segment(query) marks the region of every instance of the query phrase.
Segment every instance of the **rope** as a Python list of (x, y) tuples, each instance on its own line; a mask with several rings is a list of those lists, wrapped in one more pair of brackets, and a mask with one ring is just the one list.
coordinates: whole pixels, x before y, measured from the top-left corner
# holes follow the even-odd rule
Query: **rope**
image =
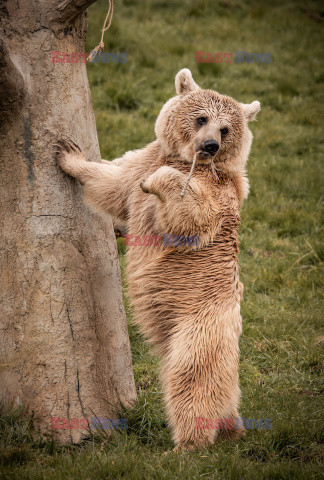
[(187, 180), (186, 183), (183, 188), (181, 194), (180, 193), (181, 198), (183, 198), (185, 193), (188, 186), (193, 173), (196, 162), (197, 156), (199, 152), (197, 152), (194, 156), (191, 169)]
[(212, 172), (218, 181), (219, 178), (217, 174), (217, 170), (213, 159), (211, 161), (211, 168)]
[(104, 48), (104, 44), (103, 40), (104, 34), (110, 27), (112, 21), (114, 5), (113, 4), (113, 0), (108, 0), (108, 4), (109, 4), (108, 10), (104, 23), (103, 27), (101, 31), (102, 32), (101, 37), (100, 43), (93, 49), (87, 58), (88, 61), (92, 61), (93, 59), (96, 55), (98, 51), (102, 51)]
[[(197, 152), (194, 156), (192, 166), (187, 180), (185, 185), (184, 186), (180, 195), (182, 199), (184, 197), (185, 193), (190, 181), (195, 167), (197, 156), (199, 152)], [(211, 170), (218, 181), (219, 179), (217, 172), (220, 172), (225, 173), (224, 171), (216, 167), (213, 158), (211, 161)]]

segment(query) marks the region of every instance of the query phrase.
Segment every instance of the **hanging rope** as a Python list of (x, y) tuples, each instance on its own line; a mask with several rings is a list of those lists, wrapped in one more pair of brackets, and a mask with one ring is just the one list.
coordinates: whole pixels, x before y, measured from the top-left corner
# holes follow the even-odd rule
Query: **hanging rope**
[(102, 32), (101, 37), (100, 43), (93, 49), (87, 58), (88, 61), (92, 61), (96, 55), (99, 51), (103, 51), (104, 47), (104, 43), (103, 40), (104, 34), (110, 27), (113, 15), (113, 10), (114, 6), (113, 4), (113, 0), (108, 0), (108, 4), (109, 4), (108, 10), (103, 27), (101, 31)]
[(218, 181), (219, 178), (217, 174), (217, 170), (213, 159), (211, 161), (211, 168), (212, 172)]
[(199, 152), (197, 152), (194, 156), (191, 169), (187, 180), (186, 183), (183, 188), (180, 196), (183, 198), (185, 193), (188, 186), (193, 173), (196, 162), (197, 156)]
[[(194, 156), (192, 166), (187, 180), (185, 185), (184, 186), (180, 195), (182, 199), (184, 197), (185, 193), (190, 181), (195, 167), (197, 156), (200, 152), (197, 152)], [(211, 161), (211, 170), (212, 172), (216, 178), (216, 180), (219, 180), (219, 178), (217, 174), (217, 172), (220, 172), (225, 173), (224, 171), (216, 167), (213, 158)]]

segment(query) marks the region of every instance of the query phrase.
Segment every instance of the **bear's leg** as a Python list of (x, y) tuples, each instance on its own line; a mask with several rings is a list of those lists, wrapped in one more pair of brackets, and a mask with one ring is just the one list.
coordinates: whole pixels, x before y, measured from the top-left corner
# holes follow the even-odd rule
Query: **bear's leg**
[(193, 447), (201, 447), (213, 444), (218, 433), (215, 425), (211, 422), (208, 405), (202, 401), (201, 397), (204, 397), (206, 390), (199, 382), (195, 382), (192, 372), (186, 372), (179, 369), (173, 369), (169, 371), (167, 364), (165, 367), (165, 381), (162, 382), (165, 392), (165, 398), (167, 414), (172, 433), (173, 440), (177, 449), (189, 449)]
[(85, 187), (85, 200), (104, 213), (109, 214), (126, 221), (127, 213), (125, 210), (125, 203), (126, 193), (123, 188), (123, 171), (121, 167), (116, 165), (108, 165), (108, 162), (103, 163), (91, 162), (87, 162), (79, 146), (71, 141), (59, 141), (57, 147), (56, 154), (57, 160), (62, 170), (78, 180)]
[[(213, 444), (223, 425), (237, 407), (239, 399), (239, 392), (237, 371), (238, 361), (238, 350), (237, 339), (228, 339), (225, 345), (206, 344), (206, 331), (200, 337), (197, 330), (190, 333), (183, 328), (173, 336), (168, 354), (163, 360), (162, 383), (165, 394), (166, 409), (173, 435), (174, 442), (178, 448), (185, 448), (205, 446)], [(219, 352), (223, 349), (226, 353), (226, 357)]]

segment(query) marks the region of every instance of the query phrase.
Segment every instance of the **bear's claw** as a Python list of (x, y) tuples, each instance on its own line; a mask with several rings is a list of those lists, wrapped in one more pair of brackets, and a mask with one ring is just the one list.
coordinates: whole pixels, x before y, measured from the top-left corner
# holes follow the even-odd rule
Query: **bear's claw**
[(145, 181), (142, 181), (140, 184), (140, 186), (143, 192), (146, 193), (150, 193), (148, 188), (145, 184)]
[(56, 159), (58, 164), (64, 172), (78, 179), (82, 183), (78, 176), (80, 163), (81, 164), (86, 161), (81, 149), (73, 140), (58, 140), (54, 146)]
[(65, 140), (61, 139), (63, 140), (58, 140), (56, 144), (54, 146), (56, 155), (59, 156), (59, 155), (63, 155), (66, 153), (78, 153), (76, 154), (82, 153), (80, 148), (74, 141), (70, 140)]

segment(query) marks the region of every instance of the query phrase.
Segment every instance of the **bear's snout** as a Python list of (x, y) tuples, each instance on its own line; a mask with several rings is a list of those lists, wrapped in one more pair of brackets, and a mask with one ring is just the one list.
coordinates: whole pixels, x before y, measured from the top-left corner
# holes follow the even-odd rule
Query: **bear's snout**
[(214, 156), (217, 152), (219, 149), (219, 144), (216, 140), (212, 140), (212, 139), (204, 142), (203, 146), (203, 150), (212, 156)]

